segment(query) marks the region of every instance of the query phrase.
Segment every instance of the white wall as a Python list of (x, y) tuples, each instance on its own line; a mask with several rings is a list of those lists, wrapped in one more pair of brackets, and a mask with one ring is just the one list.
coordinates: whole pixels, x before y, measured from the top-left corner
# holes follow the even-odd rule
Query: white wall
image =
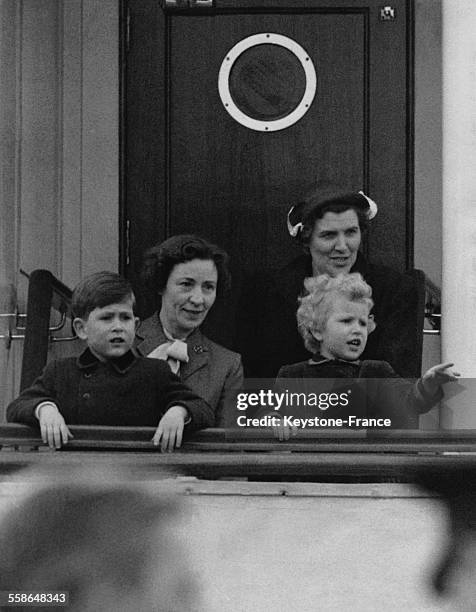
[[(20, 268), (28, 273), (37, 268), (48, 268), (70, 287), (84, 275), (99, 269), (118, 270), (119, 166), (118, 93), (119, 89), (118, 44), (119, 0), (0, 0), (0, 158), (2, 162), (0, 189), (0, 287), (4, 296), (17, 288), (19, 308), (24, 311), (27, 281), (20, 274)], [(20, 342), (13, 343), (11, 350), (0, 339), (0, 398), (7, 400), (18, 386)], [(1, 319), (0, 334), (6, 330), (6, 319)]]
[[(414, 266), (423, 270), (427, 276), (436, 286), (441, 288), (442, 268), (442, 19), (441, 0), (415, 0), (415, 135), (414, 162), (415, 166), (414, 183), (415, 208), (414, 225)], [(441, 337), (434, 335), (425, 335), (423, 350), (423, 371), (441, 361)]]
[(448, 402), (448, 408), (444, 414), (444, 427), (475, 429), (476, 425), (476, 416), (474, 408), (474, 387), (472, 382), (476, 377), (476, 328), (474, 317), (476, 298), (476, 129), (476, 73), (475, 69), (476, 47), (475, 29), (476, 17), (472, 0), (443, 0), (443, 225), (443, 316), (442, 345), (443, 359), (456, 362), (461, 373), (467, 380), (463, 380), (466, 390), (452, 402)]

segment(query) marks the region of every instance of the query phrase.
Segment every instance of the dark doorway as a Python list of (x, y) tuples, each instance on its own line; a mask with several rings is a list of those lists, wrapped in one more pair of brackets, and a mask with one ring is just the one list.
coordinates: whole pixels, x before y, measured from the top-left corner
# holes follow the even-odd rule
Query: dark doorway
[[(194, 232), (219, 244), (231, 255), (234, 292), (226, 306), (216, 306), (210, 336), (230, 346), (233, 335), (233, 308), (244, 277), (257, 268), (266, 270), (288, 262), (298, 252), (286, 232), (285, 215), (290, 206), (305, 194), (317, 180), (365, 190), (381, 206), (365, 245), (369, 259), (403, 270), (413, 264), (412, 152), (412, 19), (410, 3), (400, 0), (385, 8), (378, 0), (280, 0), (215, 0), (211, 8), (200, 2), (144, 0), (125, 0), (124, 9), (125, 52), (123, 122), (124, 147), (123, 202), (123, 269), (137, 287), (143, 250), (173, 234)], [(255, 35), (278, 35), (299, 44), (314, 66), (317, 84), (314, 99), (298, 122), (278, 131), (252, 129), (233, 118), (220, 97), (218, 83), (221, 66), (237, 43)], [(264, 42), (249, 47), (236, 61), (227, 81), (233, 100), (245, 115), (262, 122), (288, 116), (306, 91), (307, 78), (300, 58), (286, 47)], [(141, 297), (141, 314), (149, 314), (153, 307), (153, 296)]]

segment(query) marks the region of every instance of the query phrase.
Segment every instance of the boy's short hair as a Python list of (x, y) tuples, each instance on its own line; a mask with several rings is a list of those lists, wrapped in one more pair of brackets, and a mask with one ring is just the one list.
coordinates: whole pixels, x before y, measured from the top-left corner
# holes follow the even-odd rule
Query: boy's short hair
[(84, 319), (96, 308), (102, 308), (111, 304), (120, 303), (131, 296), (135, 307), (135, 297), (130, 282), (119, 274), (107, 271), (103, 271), (89, 275), (81, 280), (73, 291), (71, 308), (73, 317)]
[(325, 274), (305, 279), (304, 284), (307, 293), (299, 299), (300, 305), (296, 313), (299, 332), (303, 338), (306, 349), (313, 353), (317, 352), (320, 348), (320, 343), (314, 336), (312, 332), (321, 331), (324, 327), (336, 296), (341, 296), (353, 302), (362, 302), (366, 303), (370, 312), (373, 306), (372, 290), (359, 273), (351, 273), (333, 277)]

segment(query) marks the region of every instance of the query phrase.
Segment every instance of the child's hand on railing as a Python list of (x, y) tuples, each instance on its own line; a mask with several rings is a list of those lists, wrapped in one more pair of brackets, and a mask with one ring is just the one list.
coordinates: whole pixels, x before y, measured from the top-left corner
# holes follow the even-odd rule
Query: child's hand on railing
[(59, 411), (58, 407), (51, 401), (40, 406), (38, 412), (38, 418), (40, 426), (41, 435), (43, 442), (48, 444), (50, 448), (57, 449), (61, 448), (62, 444), (67, 444), (69, 438), (74, 438), (67, 426), (63, 417)]
[(281, 441), (288, 440), (292, 436), (296, 436), (298, 428), (293, 425), (287, 425), (284, 420), (278, 416), (276, 418), (279, 422), (275, 425), (273, 425), (273, 433), (275, 437)]
[(153, 444), (157, 446), (160, 444), (161, 452), (172, 452), (176, 448), (180, 448), (182, 441), (184, 427), (185, 421), (188, 416), (188, 412), (182, 405), (176, 405), (170, 407), (159, 421), (159, 424), (152, 440)]

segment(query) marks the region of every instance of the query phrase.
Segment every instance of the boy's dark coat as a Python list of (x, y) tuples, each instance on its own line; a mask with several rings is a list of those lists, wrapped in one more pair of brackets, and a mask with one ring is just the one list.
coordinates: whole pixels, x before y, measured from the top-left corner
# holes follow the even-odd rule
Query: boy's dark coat
[(157, 426), (160, 419), (171, 405), (183, 405), (187, 410), (192, 419), (187, 428), (194, 429), (213, 427), (214, 415), (209, 405), (189, 389), (170, 369), (166, 362), (138, 357), (130, 351), (120, 358), (102, 363), (87, 349), (77, 358), (60, 359), (49, 363), (40, 377), (7, 407), (7, 420), (39, 425), (34, 413), (36, 407), (41, 401), (51, 400), (57, 405), (67, 424), (78, 424), (129, 426)]

